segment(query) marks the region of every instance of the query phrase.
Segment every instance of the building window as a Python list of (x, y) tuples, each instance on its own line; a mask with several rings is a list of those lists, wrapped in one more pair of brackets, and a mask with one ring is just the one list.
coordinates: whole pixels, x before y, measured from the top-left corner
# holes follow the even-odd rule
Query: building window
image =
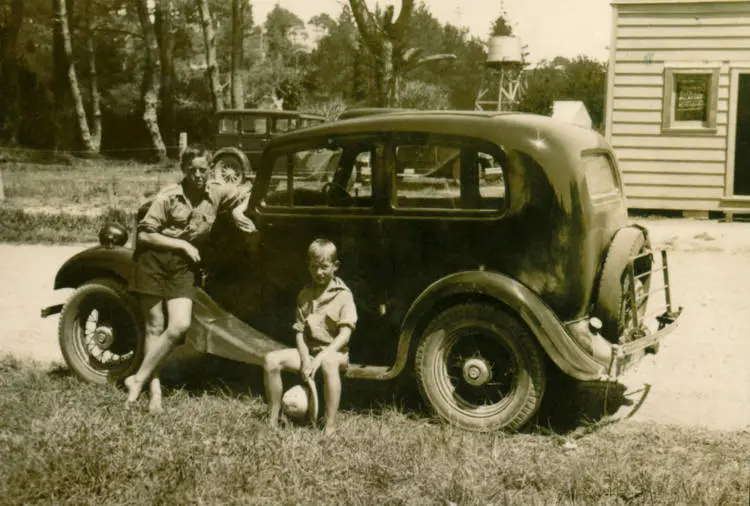
[(716, 131), (716, 117), (718, 98), (719, 69), (665, 69), (662, 130), (668, 132), (704, 132), (711, 133)]

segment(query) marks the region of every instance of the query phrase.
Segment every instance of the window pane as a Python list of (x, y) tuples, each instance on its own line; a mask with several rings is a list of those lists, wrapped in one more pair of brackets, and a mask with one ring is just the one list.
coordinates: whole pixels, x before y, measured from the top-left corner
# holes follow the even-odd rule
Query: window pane
[(282, 155), (275, 158), (273, 162), (273, 168), (267, 194), (265, 200), (266, 205), (273, 206), (290, 206), (290, 195), (288, 189), (288, 155)]
[(460, 208), (460, 148), (452, 146), (444, 146), (432, 144), (404, 144), (396, 147), (396, 206), (403, 208), (454, 209)]
[(233, 118), (221, 118), (219, 128), (219, 133), (237, 133), (237, 121)]
[(504, 208), (506, 190), (505, 183), (505, 179), (501, 162), (493, 155), (480, 151), (477, 155), (477, 162), (479, 173), (479, 192), (481, 199), (481, 209), (485, 209), (500, 210)]
[(674, 111), (675, 121), (707, 121), (708, 117), (708, 104), (711, 76), (710, 74), (675, 74), (674, 79), (675, 98)]
[(250, 117), (242, 117), (241, 123), (242, 133), (251, 134), (259, 134), (261, 135), (266, 133), (266, 118)]
[(282, 133), (287, 131), (291, 129), (291, 118), (277, 118), (274, 120), (274, 124), (273, 133)]
[(584, 169), (589, 193), (592, 197), (613, 192), (618, 189), (613, 167), (609, 158), (603, 154), (583, 156)]

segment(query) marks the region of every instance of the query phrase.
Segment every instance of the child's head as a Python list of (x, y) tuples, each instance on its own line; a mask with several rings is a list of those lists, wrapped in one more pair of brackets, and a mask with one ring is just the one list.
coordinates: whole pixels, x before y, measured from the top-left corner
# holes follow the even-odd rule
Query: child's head
[(326, 239), (317, 239), (310, 244), (308, 251), (308, 269), (312, 278), (316, 285), (323, 287), (328, 285), (333, 278), (339, 266), (336, 246), (330, 241)]

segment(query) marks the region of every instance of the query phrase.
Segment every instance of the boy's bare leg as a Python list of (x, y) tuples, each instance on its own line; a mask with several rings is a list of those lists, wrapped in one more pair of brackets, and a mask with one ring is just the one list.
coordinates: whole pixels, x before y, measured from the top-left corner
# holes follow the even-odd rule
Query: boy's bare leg
[(348, 357), (345, 353), (335, 352), (322, 361), (321, 366), (324, 379), (325, 421), (324, 435), (331, 435), (335, 430), (335, 422), (340, 402), (341, 394), (341, 387), (340, 370), (344, 368), (348, 363)]
[(271, 352), (267, 354), (264, 360), (264, 381), (267, 401), (269, 405), (269, 426), (277, 428), (281, 409), (281, 403), (283, 392), (283, 385), (281, 377), (282, 370), (296, 371), (300, 371), (301, 365), (301, 361), (299, 353), (296, 348), (289, 348)]
[[(146, 383), (162, 362), (172, 350), (182, 337), (189, 327), (192, 315), (192, 300), (188, 298), (169, 299), (166, 303), (169, 319), (166, 329), (156, 338), (151, 341), (146, 347), (144, 359), (138, 371), (134, 374), (125, 379), (124, 383), (128, 390), (128, 402), (136, 402)], [(146, 296), (146, 300), (142, 300), (142, 305), (146, 303), (148, 312), (147, 318), (151, 318), (153, 307), (147, 307), (156, 298)]]
[(160, 379), (160, 374), (161, 366), (153, 374), (149, 386), (150, 401), (149, 402), (149, 411), (152, 413), (159, 413), (163, 412), (162, 399), (162, 391)]

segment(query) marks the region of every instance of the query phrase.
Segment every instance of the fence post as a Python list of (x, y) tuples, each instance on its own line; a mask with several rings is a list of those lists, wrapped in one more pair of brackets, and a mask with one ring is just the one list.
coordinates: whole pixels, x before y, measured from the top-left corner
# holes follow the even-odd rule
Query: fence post
[(183, 153), (186, 149), (188, 140), (186, 132), (180, 132), (179, 134), (178, 147), (179, 151), (178, 158), (181, 158)]
[(4, 188), (3, 179), (3, 172), (2, 165), (0, 165), (0, 202), (4, 202), (5, 200)]

